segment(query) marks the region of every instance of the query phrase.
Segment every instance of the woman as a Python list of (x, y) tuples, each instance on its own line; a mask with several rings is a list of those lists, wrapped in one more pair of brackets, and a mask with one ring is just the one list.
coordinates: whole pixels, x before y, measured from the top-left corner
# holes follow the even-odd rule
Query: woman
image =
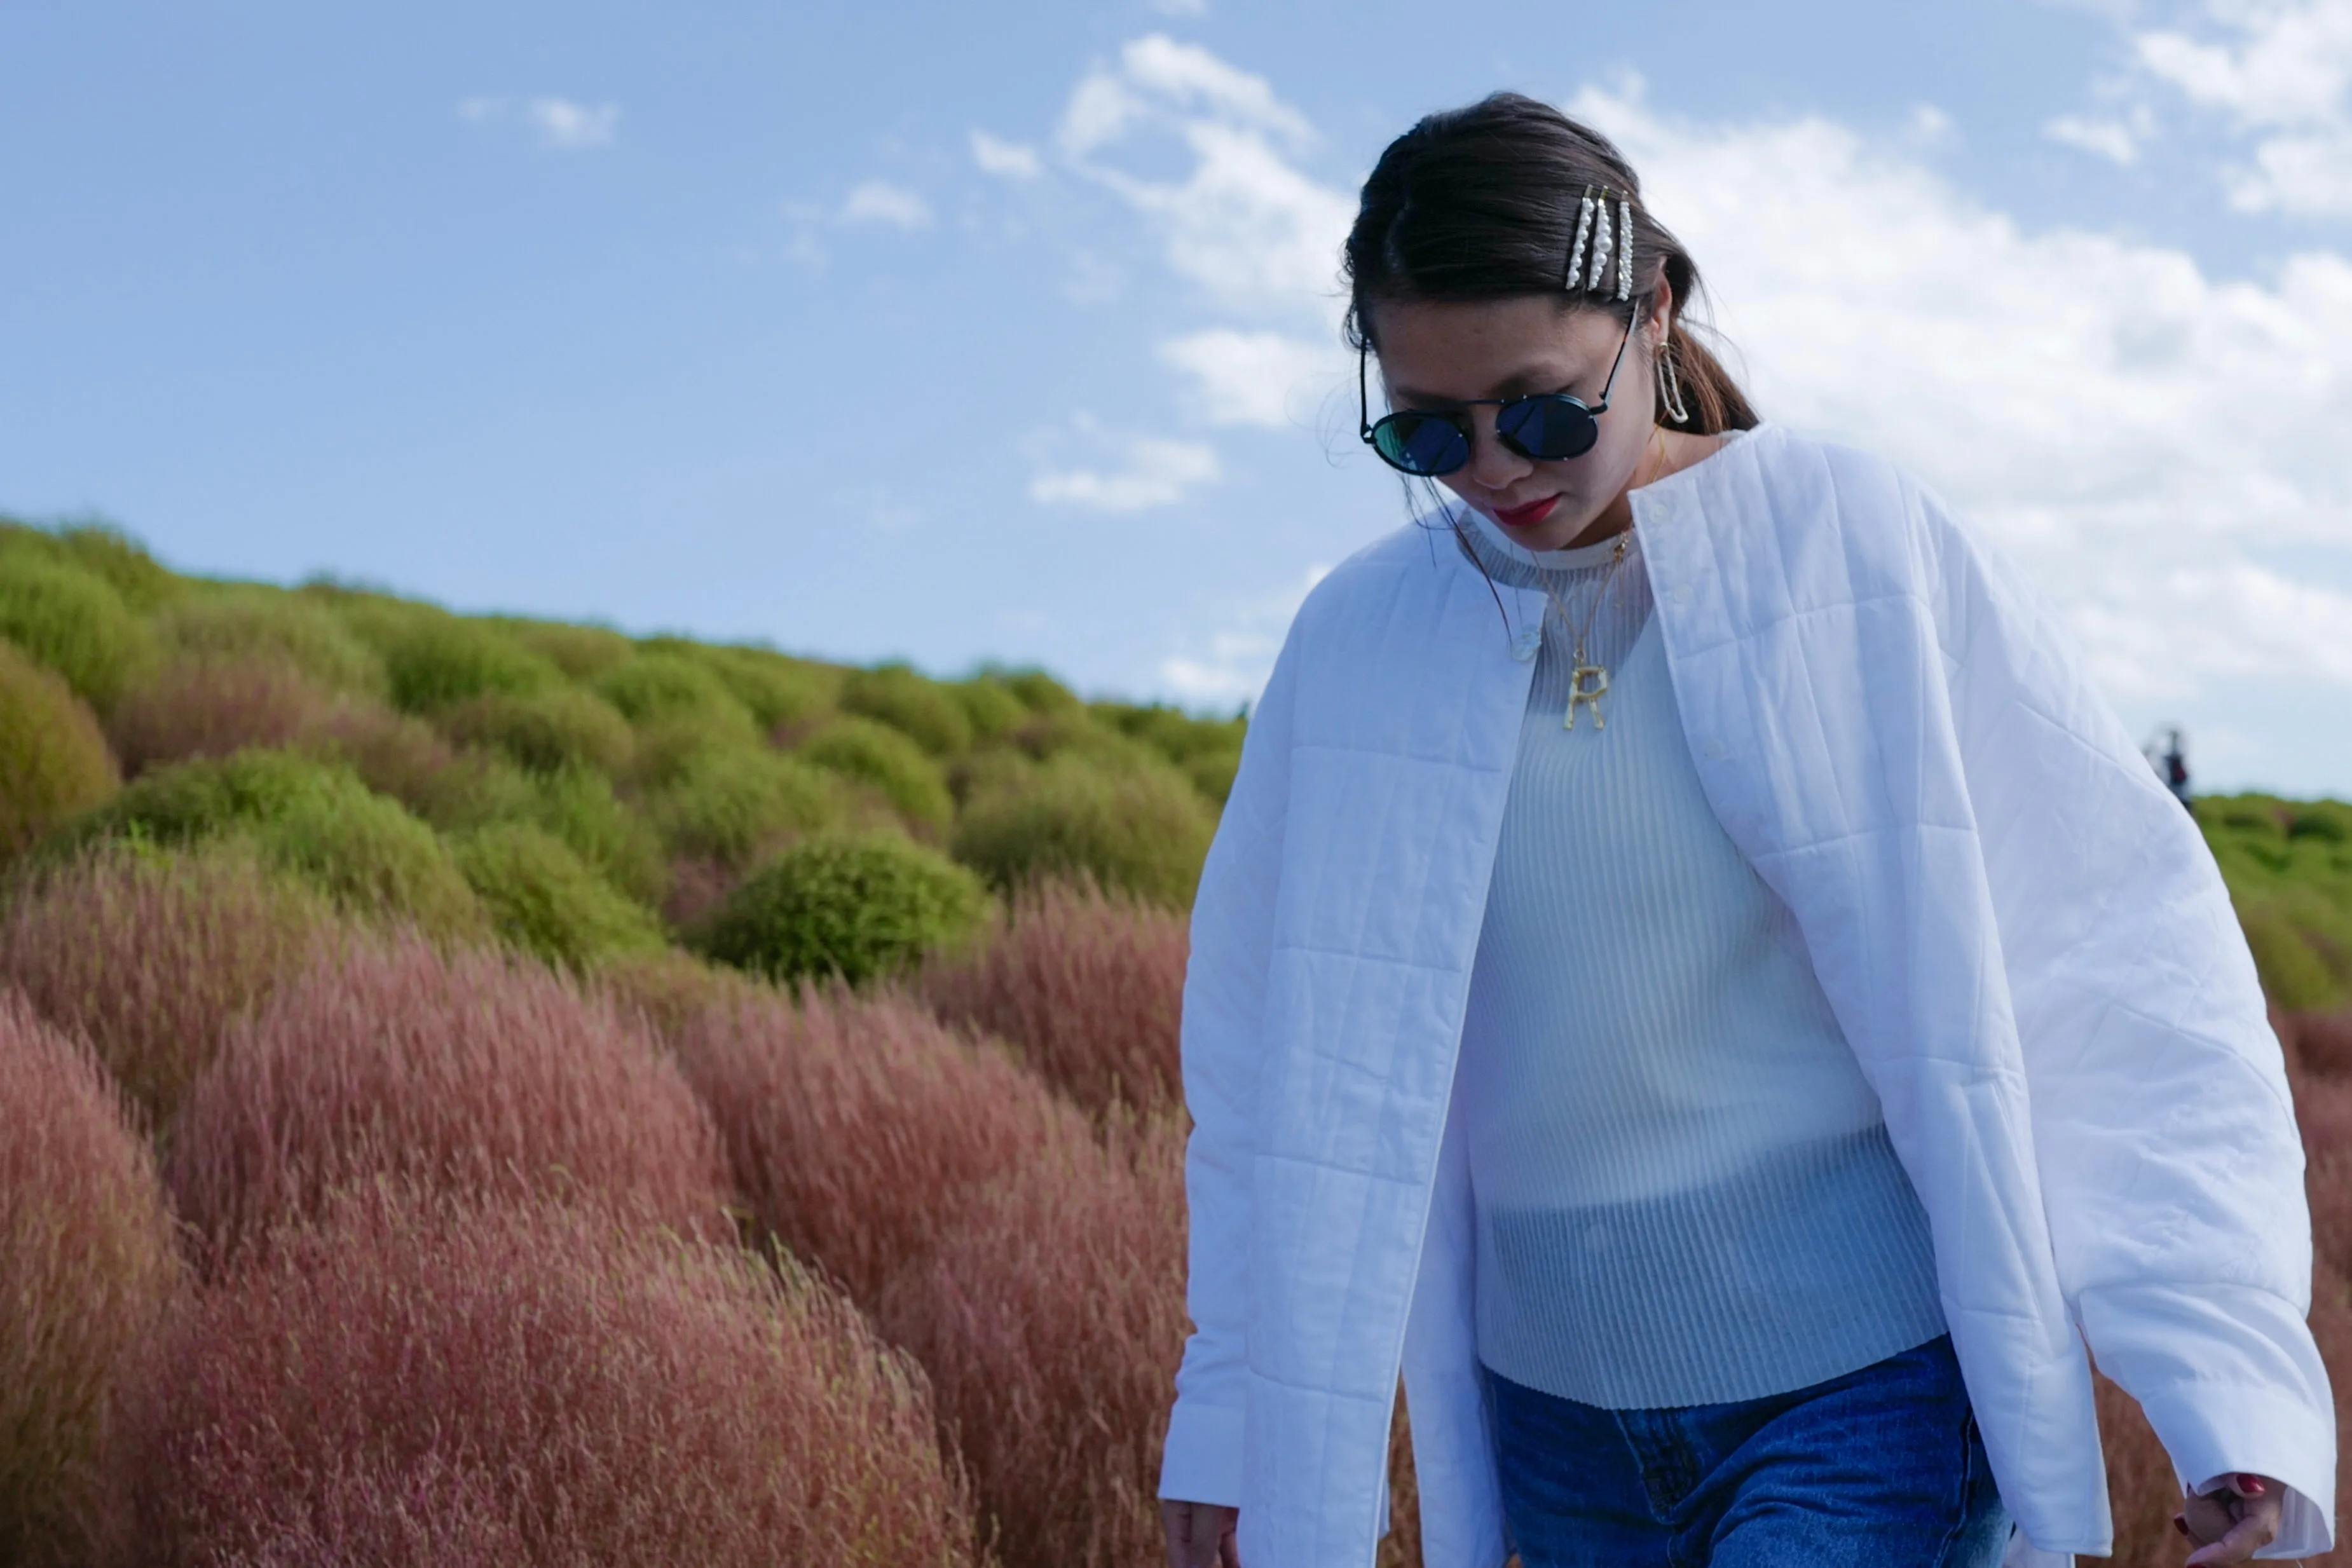
[(1423, 121), (1389, 148), (1367, 183), (1347, 254), (1359, 347), (1376, 352), (1391, 413), (1361, 433), (1390, 464), (1452, 492), (1430, 519), (1360, 551), (1308, 596), (1268, 684), (1198, 894), (1184, 1011), (1192, 1319), (1160, 1483), (1171, 1563), (1301, 1568), (1371, 1563), (1386, 1511), (1384, 1448), (1402, 1366), (1430, 1568), (1730, 1563), (1979, 1564), (2108, 1552), (2111, 1535), (2086, 1353), (2141, 1403), (2189, 1489), (2176, 1521), (2203, 1564), (2328, 1548), (2336, 1439), (2328, 1383), (2308, 1331), (2309, 1227), (2280, 1051), (2211, 856), (2089, 683), (2048, 608), (1931, 496), (1885, 463), (1757, 423), (1738, 388), (1680, 321), (1699, 278), (1613, 146), (1543, 104), (1502, 95)]

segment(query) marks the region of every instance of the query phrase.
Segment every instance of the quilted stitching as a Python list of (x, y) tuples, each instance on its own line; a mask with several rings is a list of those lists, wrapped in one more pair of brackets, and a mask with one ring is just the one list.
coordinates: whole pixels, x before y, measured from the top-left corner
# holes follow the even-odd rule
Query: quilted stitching
[[(2045, 606), (1911, 481), (1882, 462), (1766, 428), (1634, 497), (1678, 705), (1708, 799), (1737, 842), (1790, 905), (1935, 1225), (1948, 1312), (2004, 1498), (2042, 1547), (2104, 1552), (2110, 1529), (2075, 1304), (2085, 1288), (2105, 1291), (2103, 1364), (2147, 1404), (2176, 1457), (2242, 1442), (2244, 1416), (2183, 1389), (2181, 1343), (2149, 1323), (2197, 1321), (2207, 1350), (2301, 1430), (2332, 1406), (2290, 1317), (2189, 1307), (2224, 1289), (2289, 1303), (2307, 1286), (2308, 1241), (2251, 1249), (2222, 1216), (2301, 1212), (2300, 1166), (2276, 1049), (2211, 862), (2084, 676)], [(1410, 528), (1370, 546), (1320, 583), (1302, 609), (1259, 711), (1196, 907), (1184, 1028), (1192, 1149), (1194, 1313), (1163, 1483), (1170, 1494), (1242, 1503), (1243, 1555), (1255, 1568), (1370, 1563), (1376, 1545), (1389, 1403), (1401, 1354), (1411, 1395), (1432, 1568), (1494, 1568), (1503, 1549), (1467, 1310), (1466, 1187), (1447, 1112), (1464, 1001), (1530, 665), (1511, 658), (1511, 623), (1473, 567)], [(2333, 1455), (2273, 1472), (2330, 1511)], [(2176, 1071), (2200, 1074), (2201, 1098), (2131, 1092)]]

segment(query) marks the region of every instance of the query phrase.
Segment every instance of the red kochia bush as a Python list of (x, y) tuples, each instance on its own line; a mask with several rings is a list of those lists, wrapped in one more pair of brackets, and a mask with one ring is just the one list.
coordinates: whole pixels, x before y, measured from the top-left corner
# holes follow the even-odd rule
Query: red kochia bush
[(942, 956), (927, 965), (917, 982), (919, 991), (941, 1017), (1001, 1037), (1021, 1047), (1026, 1064), (1079, 1103), (1098, 1111), (1119, 1100), (1150, 1113), (1181, 1103), (1178, 1023), (1189, 945), (1186, 915), (1125, 897), (1107, 896), (1088, 883), (1036, 884), (1015, 894), (1009, 925), (982, 948), (968, 956)]
[(640, 1022), (541, 968), (488, 954), (446, 956), (411, 936), (329, 956), (281, 987), (258, 1011), (233, 1030), (226, 1049), (189, 1094), (163, 1171), (179, 1209), (224, 1257), (278, 1223), (315, 1215), (336, 1189), (381, 1176), (404, 1178), (440, 1191), (488, 1197), (556, 1194), (600, 1202), (689, 1230), (715, 1224), (723, 1205), (727, 1174), (709, 1117)]
[(975, 1044), (941, 1024), (911, 998), (835, 988), (804, 990), (796, 1008), (779, 996), (722, 1003), (685, 1022), (676, 1038), (679, 1064), (717, 1117), (740, 1192), (766, 1229), (839, 1279), (857, 1300), (870, 1302), (889, 1273), (923, 1256), (981, 1189), (1060, 1143), (1088, 1141), (1084, 1119), (999, 1050)]
[(1185, 1215), (1181, 1128), (1171, 1119), (1129, 1134), (1114, 1128), (1113, 1145), (1068, 1144), (1027, 1165), (990, 1193), (927, 1261), (893, 1281), (877, 1313), (887, 1336), (911, 1350), (931, 1376), (943, 1423), (970, 1463), (984, 1518), (993, 1521), (996, 1549), (1008, 1568), (1124, 1568), (1159, 1561), (1164, 1552), (1155, 1495), (1164, 1425), (1185, 1336)]
[(642, 1568), (726, 1568), (776, 1563), (961, 1568), (974, 1562), (972, 1521), (962, 1480), (941, 1458), (921, 1375), (876, 1340), (852, 1306), (800, 1270), (766, 1270), (733, 1246), (677, 1239), (587, 1208), (462, 1206), (387, 1186), (339, 1199), (320, 1225), (278, 1233), (268, 1252), (174, 1312), (121, 1398), (108, 1482), (120, 1511), (107, 1562), (124, 1565), (366, 1563), (371, 1568), (531, 1568), (609, 1563)]
[(150, 1157), (123, 1119), (118, 1098), (86, 1050), (38, 1019), (21, 995), (0, 987), (0, 1563), (71, 1562), (82, 1556), (79, 1531), (96, 1498), (92, 1473), (110, 1389), (129, 1354), (149, 1333), (176, 1280), (170, 1227)]
[(149, 768), (204, 757), (226, 757), (247, 747), (278, 747), (300, 738), (328, 714), (331, 700), (291, 664), (267, 659), (209, 657), (166, 664), (152, 680), (129, 693), (109, 716), (107, 727), (126, 774), (133, 776)]
[(0, 920), (0, 979), (16, 984), (49, 1020), (89, 1040), (150, 1131), (166, 1128), (190, 1085), (216, 1052), (230, 1023), (284, 977), (305, 967), (336, 926), (325, 900), (265, 868), (255, 854), (234, 846), (219, 846), (189, 853), (142, 853), (98, 849), (27, 887)]

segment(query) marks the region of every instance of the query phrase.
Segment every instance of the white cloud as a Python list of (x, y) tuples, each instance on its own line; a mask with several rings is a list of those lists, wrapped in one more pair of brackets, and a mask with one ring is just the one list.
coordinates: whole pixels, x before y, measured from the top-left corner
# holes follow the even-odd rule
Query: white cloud
[(614, 139), (621, 110), (616, 104), (586, 105), (560, 98), (548, 97), (531, 99), (525, 109), (526, 117), (539, 134), (542, 145), (562, 150), (585, 150), (609, 145)]
[[(2137, 93), (2142, 116), (2158, 96), (2205, 110), (2237, 133), (2243, 161), (2224, 171), (2229, 201), (2240, 208), (2325, 216), (2352, 215), (2352, 0), (2199, 0), (2177, 26), (2135, 28), (2122, 16), (2134, 72), (2120, 89)], [(2102, 135), (2075, 141), (2107, 156), (2116, 138)], [(2134, 140), (2147, 140), (2143, 127)]]
[(1028, 145), (1002, 140), (983, 131), (975, 129), (970, 132), (970, 144), (975, 163), (982, 172), (1003, 178), (1026, 181), (1038, 179), (1043, 172), (1042, 162), (1035, 149)]
[(1134, 436), (1113, 438), (1095, 430), (1090, 422), (1081, 420), (1078, 425), (1117, 465), (1108, 468), (1070, 467), (1042, 471), (1031, 481), (1030, 497), (1039, 502), (1114, 513), (1138, 511), (1176, 503), (1195, 488), (1216, 482), (1223, 471), (1215, 449), (1202, 444), (1160, 437)]
[(1330, 345), (1276, 331), (1250, 331), (1218, 327), (1164, 341), (1157, 349), (1162, 362), (1194, 378), (1202, 413), (1212, 423), (1286, 428), (1301, 423), (1296, 403), (1318, 382), (1328, 379), (1333, 358)]
[(2341, 460), (2342, 431), (2352, 423), (2352, 261), (2331, 250), (2292, 256), (2270, 283), (2215, 281), (2180, 251), (2068, 228), (2028, 233), (2008, 215), (1959, 193), (1922, 163), (1822, 119), (1697, 126), (1653, 112), (1634, 92), (1586, 92), (1570, 108), (1618, 138), (1643, 173), (1649, 199), (1705, 266), (1767, 415), (1881, 451), (1921, 474), (2016, 555), (2072, 619), (2110, 694), (2127, 701), (2189, 694), (2237, 677), (2352, 684), (2352, 475)]
[(858, 184), (848, 194), (840, 209), (839, 221), (845, 225), (883, 224), (907, 231), (925, 227), (933, 220), (930, 207), (918, 193), (880, 180), (868, 180)]
[(518, 104), (503, 97), (481, 96), (462, 100), (457, 109), (459, 118), (470, 123), (485, 123), (515, 116), (534, 131), (541, 146), (562, 151), (590, 150), (610, 145), (615, 139), (621, 110), (616, 104), (586, 105), (562, 98), (541, 97)]
[(2053, 141), (2106, 159), (2120, 165), (2130, 165), (2137, 161), (2140, 144), (2131, 127), (2120, 120), (2064, 114), (2047, 120), (2042, 127), (2044, 134)]
[(1956, 145), (1959, 139), (1958, 126), (1950, 114), (1937, 105), (1923, 102), (1914, 106), (1907, 118), (1906, 133), (1912, 143), (1924, 148), (1947, 148)]
[(1280, 591), (1233, 606), (1193, 652), (1164, 658), (1158, 668), (1160, 678), (1181, 700), (1202, 706), (1254, 703), (1263, 689), (1289, 624), (1309, 591), (1329, 571), (1328, 566), (1318, 563)]
[(1123, 46), (1118, 66), (1093, 68), (1076, 88), (1059, 131), (1060, 144), (1072, 156), (1082, 156), (1125, 134), (1136, 123), (1172, 113), (1206, 118), (1273, 135), (1292, 147), (1313, 144), (1315, 134), (1303, 115), (1280, 100), (1266, 79), (1238, 69), (1204, 48), (1154, 33)]
[[(1203, 49), (1154, 35), (1127, 44), (1116, 66), (1097, 68), (1080, 81), (1065, 111), (1056, 141), (1077, 170), (1118, 194), (1164, 237), (1169, 264), (1223, 307), (1329, 317), (1340, 246), (1353, 214), (1353, 199), (1318, 182), (1291, 161), (1316, 140), (1310, 124), (1261, 78), (1241, 71)], [(1155, 152), (1173, 141), (1190, 172), (1174, 179), (1139, 173), (1119, 158), (1151, 141)]]

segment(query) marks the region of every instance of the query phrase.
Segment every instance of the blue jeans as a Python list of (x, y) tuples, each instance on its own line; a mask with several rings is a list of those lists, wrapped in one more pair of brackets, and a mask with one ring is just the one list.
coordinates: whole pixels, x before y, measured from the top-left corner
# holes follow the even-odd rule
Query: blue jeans
[(1867, 1367), (1811, 1386), (1750, 1401), (1672, 1408), (1610, 1410), (1537, 1392), (1489, 1372), (1505, 1514), (1525, 1568), (1765, 1568), (1765, 1564), (1834, 1568), (1990, 1568), (2001, 1560), (2011, 1532), (1948, 1334)]

